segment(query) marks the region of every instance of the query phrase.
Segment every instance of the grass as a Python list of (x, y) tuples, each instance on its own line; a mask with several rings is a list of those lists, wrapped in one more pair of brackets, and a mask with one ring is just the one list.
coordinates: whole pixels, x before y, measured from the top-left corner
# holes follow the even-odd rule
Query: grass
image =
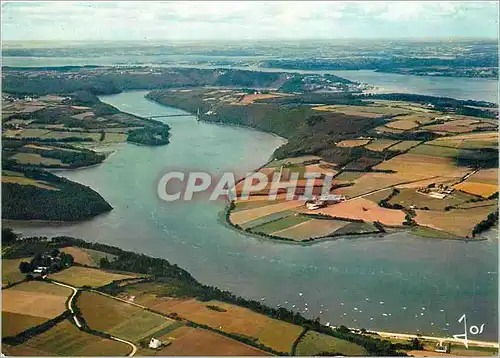
[(375, 139), (370, 143), (364, 146), (366, 147), (364, 148), (374, 151), (382, 151), (398, 142), (397, 140), (381, 139)]
[(138, 341), (145, 337), (175, 322), (162, 316), (118, 300), (95, 293), (86, 291), (79, 298), (77, 304), (90, 328), (112, 334), (120, 338), (134, 341)]
[(30, 339), (22, 344), (46, 352), (50, 355), (61, 356), (114, 356), (125, 355), (129, 353), (131, 348), (127, 345), (123, 343), (100, 337), (95, 336), (81, 331), (75, 326), (67, 320), (65, 320), (49, 330)]
[(475, 197), (465, 194), (457, 193), (453, 193), (442, 199), (433, 198), (427, 195), (418, 192), (414, 189), (400, 189), (400, 193), (390, 199), (389, 204), (399, 204), (407, 208), (413, 205), (418, 208), (428, 207), (431, 210), (444, 210), (448, 206), (453, 206), (458, 205)]
[(398, 151), (405, 151), (419, 144), (421, 142), (419, 141), (413, 141), (409, 140), (407, 141), (402, 141), (399, 143), (389, 148), (389, 150)]
[(236, 212), (251, 209), (265, 206), (278, 203), (274, 200), (260, 200), (258, 201), (237, 201), (236, 200), (234, 209), (232, 211)]
[(353, 181), (359, 178), (366, 173), (360, 172), (354, 172), (344, 171), (338, 175), (334, 178), (334, 182), (337, 181), (345, 181), (350, 182), (348, 181)]
[(276, 231), (282, 230), (296, 225), (304, 222), (310, 220), (310, 218), (304, 216), (298, 215), (291, 215), (278, 220), (274, 221), (261, 225), (252, 228), (252, 232), (270, 234)]
[(362, 234), (369, 233), (378, 232), (378, 230), (373, 224), (365, 222), (351, 222), (345, 226), (335, 231), (334, 234), (337, 236), (355, 234)]
[(110, 261), (112, 261), (116, 259), (116, 256), (108, 253), (105, 253), (103, 252), (90, 249), (81, 249), (87, 252), (95, 263), (98, 264), (102, 258), (106, 258)]
[(365, 356), (369, 354), (364, 348), (356, 344), (343, 340), (313, 331), (308, 331), (297, 346), (297, 355), (304, 356), (311, 356), (326, 352), (333, 353), (340, 353), (346, 356)]
[(422, 144), (414, 148), (409, 151), (410, 154), (424, 155), (441, 157), (450, 158), (456, 158), (462, 150), (458, 149), (449, 147), (440, 147), (424, 144)]
[(57, 140), (61, 139), (74, 137), (81, 138), (89, 138), (96, 142), (100, 141), (101, 134), (99, 133), (75, 132), (77, 131), (72, 132), (54, 131), (50, 131), (42, 136), (43, 139), (53, 139)]
[(348, 148), (353, 147), (359, 147), (364, 146), (369, 143), (370, 143), (370, 139), (355, 139), (351, 140), (344, 140), (336, 144), (337, 147), (344, 147)]
[(57, 273), (50, 275), (50, 278), (73, 286), (80, 287), (84, 286), (97, 287), (103, 286), (110, 283), (115, 280), (119, 280), (127, 278), (136, 277), (135, 275), (125, 275), (112, 273), (97, 269), (88, 268), (72, 266), (72, 267)]
[(311, 219), (307, 221), (280, 231), (274, 232), (273, 235), (286, 238), (293, 239), (299, 241), (305, 240), (311, 238), (316, 238), (326, 236), (345, 226), (350, 223), (347, 221), (337, 220), (315, 219)]
[(407, 130), (415, 128), (419, 126), (419, 123), (415, 121), (411, 120), (397, 120), (386, 124), (386, 127), (394, 129)]
[(20, 262), (25, 261), (29, 262), (32, 259), (28, 257), (29, 258), (11, 259), (1, 259), (2, 269), (2, 286), (12, 283), (18, 282), (24, 280), (25, 275), (19, 271), (19, 266)]
[(17, 160), (15, 161), (18, 163), (23, 164), (46, 165), (55, 165), (63, 167), (67, 167), (69, 165), (64, 163), (58, 159), (42, 157), (40, 154), (32, 153), (17, 153), (10, 158)]
[(244, 223), (243, 224), (239, 224), (242, 229), (251, 229), (257, 226), (259, 226), (275, 220), (277, 220), (294, 214), (294, 212), (289, 210), (285, 210), (283, 211), (264, 216), (255, 219)]
[(447, 239), (453, 239), (451, 240), (461, 239), (458, 237), (443, 231), (434, 229), (429, 227), (419, 226), (415, 227), (411, 227), (410, 234), (417, 236), (426, 238)]

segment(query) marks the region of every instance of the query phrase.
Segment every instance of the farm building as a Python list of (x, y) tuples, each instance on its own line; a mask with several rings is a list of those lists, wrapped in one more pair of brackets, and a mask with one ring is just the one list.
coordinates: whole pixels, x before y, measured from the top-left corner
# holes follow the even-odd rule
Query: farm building
[(159, 340), (153, 337), (150, 341), (148, 347), (154, 349), (158, 349), (162, 346), (162, 342)]

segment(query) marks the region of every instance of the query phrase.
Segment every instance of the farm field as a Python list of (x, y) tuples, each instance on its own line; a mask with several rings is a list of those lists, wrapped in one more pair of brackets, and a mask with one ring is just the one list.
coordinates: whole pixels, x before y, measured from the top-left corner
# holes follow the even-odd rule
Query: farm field
[(476, 182), (468, 179), (466, 181), (455, 185), (455, 189), (458, 190), (485, 198), (487, 198), (499, 191), (498, 190), (498, 185), (494, 184), (488, 184)]
[(119, 280), (133, 277), (137, 277), (133, 274), (127, 275), (112, 273), (97, 269), (72, 266), (72, 267), (54, 274), (50, 274), (50, 278), (77, 287), (87, 286), (96, 287), (103, 286), (110, 283), (115, 280)]
[(181, 335), (168, 340), (171, 344), (158, 350), (147, 349), (141, 349), (138, 353), (139, 356), (149, 356), (153, 355), (158, 356), (267, 356), (271, 354), (229, 338), (210, 331), (199, 328), (186, 327), (184, 326), (172, 332), (174, 334), (178, 331), (183, 330)]
[(42, 157), (40, 154), (32, 153), (17, 153), (9, 158), (14, 159), (17, 163), (24, 164), (47, 165), (55, 165), (63, 167), (67, 167), (69, 165), (62, 162), (58, 159)]
[(459, 178), (464, 176), (472, 170), (465, 167), (455, 167), (455, 161), (449, 158), (406, 153), (395, 157), (376, 166), (375, 169), (390, 170), (396, 171), (398, 176), (403, 174), (407, 176), (407, 178), (413, 178), (413, 180), (431, 178), (441, 176), (451, 178)]
[(332, 105), (323, 106), (313, 107), (312, 109), (317, 111), (321, 111), (336, 112), (343, 113), (347, 115), (357, 116), (371, 118), (380, 118), (390, 116), (400, 115), (409, 113), (409, 111), (405, 109), (380, 106), (352, 106)]
[(419, 144), (420, 142), (421, 141), (417, 141), (405, 140), (398, 143), (391, 147), (390, 148), (389, 150), (398, 151), (405, 151)]
[(336, 220), (314, 219), (309, 220), (294, 226), (278, 231), (271, 233), (275, 236), (279, 236), (300, 241), (312, 238), (322, 237), (332, 233), (350, 223), (347, 221)]
[(313, 331), (308, 331), (300, 341), (297, 347), (297, 355), (302, 356), (313, 356), (325, 352), (334, 353), (332, 352), (340, 353), (346, 356), (365, 356), (369, 354), (364, 348), (356, 344)]
[(284, 165), (294, 165), (303, 164), (304, 162), (317, 161), (321, 160), (321, 157), (312, 155), (308, 155), (304, 156), (301, 156), (279, 160), (274, 160), (270, 162), (267, 166), (268, 168), (277, 167)]
[(22, 258), (18, 259), (1, 259), (2, 269), (2, 287), (9, 284), (21, 281), (25, 279), (25, 275), (19, 271), (19, 266), (20, 262), (25, 261), (29, 262), (31, 258)]
[[(236, 200), (234, 201), (235, 205), (234, 210), (233, 208), (232, 212), (236, 212), (251, 209), (258, 208), (270, 205), (276, 204), (283, 201), (273, 200), (267, 200), (267, 196), (263, 196), (261, 200)], [(257, 197), (252, 197), (255, 198)]]
[(261, 217), (284, 211), (303, 205), (305, 201), (297, 200), (292, 200), (276, 204), (268, 205), (263, 207), (251, 209), (235, 212), (230, 214), (230, 220), (235, 224), (240, 225)]
[(473, 174), (468, 178), (469, 180), (474, 182), (488, 184), (492, 184), (497, 185), (498, 181), (498, 172), (499, 174), (498, 168), (493, 168), (491, 169), (482, 169)]
[(357, 179), (354, 180), (354, 185), (352, 186), (335, 189), (334, 191), (347, 197), (354, 197), (372, 192), (378, 190), (390, 187), (395, 185), (417, 180), (419, 179), (407, 172), (402, 172), (400, 173), (366, 173)]
[[(217, 301), (201, 302), (195, 299), (181, 300), (183, 299), (168, 299), (159, 299), (148, 306), (154, 310), (166, 313), (176, 313), (180, 316), (196, 323), (203, 324), (222, 331), (232, 333), (239, 334), (255, 338), (261, 343), (280, 352), (289, 352), (294, 341), (302, 330), (302, 327), (297, 326), (262, 315), (245, 308)], [(207, 308), (208, 305), (217, 306), (225, 310), (225, 312), (220, 312)], [(252, 321), (252, 325), (247, 323)]]
[(269, 234), (273, 234), (275, 232), (286, 229), (305, 222), (306, 221), (310, 220), (310, 218), (296, 214), (295, 215), (291, 215), (262, 225), (256, 226), (252, 228), (252, 232)]
[(364, 146), (369, 143), (370, 143), (370, 139), (352, 139), (348, 140), (344, 140), (336, 144), (337, 147), (342, 147), (347, 148)]
[(89, 266), (94, 267), (99, 267), (96, 263), (86, 251), (80, 248), (69, 246), (71, 247), (67, 247), (60, 249), (60, 251), (72, 255), (74, 259), (74, 261), (80, 264)]
[(89, 255), (96, 264), (97, 266), (102, 258), (106, 258), (110, 261), (113, 261), (116, 257), (116, 256), (111, 254), (98, 251), (91, 249), (82, 248), (82, 250), (89, 254)]
[(24, 331), (29, 328), (36, 326), (48, 320), (47, 318), (21, 314), (22, 313), (14, 313), (10, 312), (2, 311), (2, 337), (14, 336)]
[(85, 139), (90, 139), (95, 142), (99, 142), (102, 134), (98, 133), (83, 132), (71, 131), (66, 132), (60, 131), (51, 131), (41, 136), (39, 136), (43, 139), (52, 139), (57, 140), (74, 137)]
[(163, 316), (148, 311), (143, 309), (97, 293), (84, 291), (78, 299), (77, 304), (90, 328), (108, 333), (123, 339), (130, 340), (135, 342), (175, 322)]
[(386, 124), (385, 126), (389, 128), (403, 130), (407, 130), (415, 128), (421, 125), (417, 122), (413, 120), (406, 119), (404, 120), (397, 120)]
[(438, 124), (426, 126), (421, 129), (437, 132), (454, 133), (467, 133), (472, 131), (475, 127), (475, 125), (481, 123), (476, 120), (454, 120), (442, 124)]
[(374, 151), (382, 151), (399, 142), (397, 140), (383, 139), (376, 139), (369, 143), (370, 144), (365, 145), (365, 148)]
[(263, 216), (239, 225), (241, 228), (246, 229), (251, 229), (257, 226), (258, 226), (277, 220), (290, 216), (295, 214), (295, 212), (291, 210), (286, 210), (284, 211), (278, 212), (268, 215)]
[(123, 356), (128, 354), (131, 348), (124, 343), (118, 342), (105, 338), (89, 334), (79, 330), (78, 328), (67, 320), (65, 320), (42, 334), (36, 335), (19, 346), (13, 347), (13, 353), (24, 348), (31, 348), (37, 351), (44, 352), (48, 355), (55, 356)]
[(444, 231), (462, 238), (469, 237), (471, 236), (473, 227), (478, 223), (485, 219), (488, 215), (497, 209), (497, 205), (490, 205), (492, 206), (477, 207), (472, 210), (459, 210), (453, 209), (449, 211), (438, 211), (416, 210), (416, 217), (413, 219), (420, 225), (427, 226), (435, 229)]
[(339, 218), (357, 219), (369, 222), (373, 222), (378, 221), (385, 225), (392, 226), (400, 226), (405, 219), (405, 215), (403, 211), (383, 208), (371, 201), (364, 198), (360, 198), (347, 201), (334, 205), (308, 212), (312, 214), (317, 213)]
[(70, 296), (72, 291), (67, 288), (37, 281), (27, 281), (8, 289), (2, 290), (2, 311), (7, 312), (44, 318), (46, 320), (54, 318), (63, 313), (66, 309), (66, 299)]
[(409, 209), (411, 205), (417, 208), (422, 208), (426, 207), (432, 210), (445, 210), (446, 207), (458, 205), (474, 198), (474, 197), (464, 193), (456, 192), (446, 196), (444, 199), (440, 199), (434, 198), (419, 192), (416, 189), (404, 188), (400, 190), (399, 194), (393, 197), (389, 201), (390, 204), (399, 204)]
[(423, 155), (439, 157), (451, 158), (455, 158), (461, 153), (470, 152), (465, 150), (455, 149), (457, 148), (445, 147), (437, 146), (424, 144), (420, 144), (409, 151), (409, 154), (419, 155)]

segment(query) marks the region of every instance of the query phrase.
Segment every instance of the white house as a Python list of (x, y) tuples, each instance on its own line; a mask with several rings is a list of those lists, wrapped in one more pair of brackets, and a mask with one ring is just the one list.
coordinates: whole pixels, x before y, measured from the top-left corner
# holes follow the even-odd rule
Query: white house
[(149, 343), (149, 348), (156, 349), (160, 348), (162, 346), (162, 342), (159, 340), (155, 338), (151, 338), (150, 342)]

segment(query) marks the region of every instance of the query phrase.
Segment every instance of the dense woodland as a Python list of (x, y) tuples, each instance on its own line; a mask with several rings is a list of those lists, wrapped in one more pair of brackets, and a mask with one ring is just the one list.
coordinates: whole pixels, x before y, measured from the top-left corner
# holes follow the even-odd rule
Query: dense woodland
[(79, 184), (45, 171), (41, 171), (31, 166), (20, 166), (4, 161), (2, 169), (22, 172), (26, 178), (43, 181), (48, 185), (56, 188), (59, 190), (49, 190), (31, 185), (22, 185), (11, 183), (2, 183), (2, 218), (16, 220), (74, 221), (83, 220), (111, 210), (112, 208), (97, 192), (86, 186)]

